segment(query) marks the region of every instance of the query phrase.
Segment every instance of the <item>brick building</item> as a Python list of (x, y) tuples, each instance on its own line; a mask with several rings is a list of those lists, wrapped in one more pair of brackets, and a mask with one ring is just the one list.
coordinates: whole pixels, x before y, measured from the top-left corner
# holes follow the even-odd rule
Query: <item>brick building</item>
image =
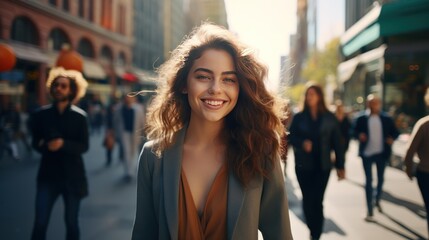
[(88, 93), (99, 94), (106, 99), (111, 94), (115, 94), (122, 81), (122, 76), (130, 68), (132, 60), (133, 28), (132, 20), (133, 14), (132, 0), (42, 0), (37, 1), (31, 0), (1, 0), (0, 5), (0, 42), (8, 45), (13, 48), (17, 59), (14, 69), (8, 72), (0, 73), (0, 95), (1, 105), (5, 106), (10, 101), (21, 101), (25, 110), (31, 110), (34, 104), (41, 105), (48, 103), (45, 82), (49, 69), (54, 66), (59, 52), (63, 46), (67, 45), (78, 52), (83, 56), (84, 65), (83, 74), (90, 83)]

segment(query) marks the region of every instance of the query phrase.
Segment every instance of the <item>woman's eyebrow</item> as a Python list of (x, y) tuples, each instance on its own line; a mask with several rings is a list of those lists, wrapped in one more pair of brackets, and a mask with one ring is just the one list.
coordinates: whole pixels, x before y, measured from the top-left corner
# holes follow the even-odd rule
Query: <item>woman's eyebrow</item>
[[(198, 68), (194, 70), (194, 73), (200, 71), (207, 72), (205, 73), (213, 74), (213, 71), (209, 69), (205, 68)], [(229, 75), (234, 74), (232, 75), (236, 75), (238, 74), (234, 71), (226, 71), (221, 73), (223, 74), (221, 75)]]

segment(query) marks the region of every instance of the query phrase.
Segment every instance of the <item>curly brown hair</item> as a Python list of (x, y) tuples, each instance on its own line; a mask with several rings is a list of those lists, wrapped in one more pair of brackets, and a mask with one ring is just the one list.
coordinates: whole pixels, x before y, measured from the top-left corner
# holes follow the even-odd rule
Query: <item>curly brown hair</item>
[(188, 74), (195, 60), (199, 58), (205, 50), (210, 49), (223, 50), (229, 53), (234, 61), (240, 89), (237, 104), (230, 114), (226, 116), (225, 123), (226, 137), (225, 142), (227, 146), (226, 157), (228, 165), (243, 184), (247, 185), (252, 177), (257, 176), (268, 177), (268, 173), (275, 161), (279, 160), (281, 150), (280, 141), (285, 132), (282, 122), (285, 116), (285, 101), (271, 93), (265, 87), (264, 80), (267, 76), (267, 68), (257, 60), (252, 51), (238, 40), (236, 36), (225, 28), (209, 23), (204, 23), (191, 33), (172, 53), (170, 58), (158, 69), (159, 83), (156, 94), (148, 109), (147, 124), (146, 131), (148, 139), (156, 140), (155, 151), (159, 156), (164, 149), (172, 145), (177, 132), (189, 123), (191, 110), (187, 97), (183, 92), (186, 87)]

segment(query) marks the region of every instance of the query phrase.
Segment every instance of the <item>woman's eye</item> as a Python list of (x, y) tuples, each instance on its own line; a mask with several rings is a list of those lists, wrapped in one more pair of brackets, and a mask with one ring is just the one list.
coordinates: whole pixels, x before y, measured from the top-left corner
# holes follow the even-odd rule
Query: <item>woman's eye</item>
[(236, 82), (236, 79), (230, 78), (225, 78), (224, 80), (225, 82), (234, 83)]
[(196, 78), (200, 80), (209, 80), (210, 78), (208, 76), (202, 75), (197, 75)]

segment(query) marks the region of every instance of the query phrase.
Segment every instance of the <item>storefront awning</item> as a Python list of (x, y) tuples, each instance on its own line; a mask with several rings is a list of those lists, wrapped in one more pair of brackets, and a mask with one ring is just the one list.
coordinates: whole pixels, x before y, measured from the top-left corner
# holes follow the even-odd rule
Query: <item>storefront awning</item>
[(367, 52), (363, 54), (361, 54), (347, 61), (340, 63), (337, 68), (338, 80), (341, 84), (349, 80), (352, 76), (359, 64), (366, 64), (383, 58), (386, 50), (386, 45), (383, 44), (383, 45), (377, 48)]
[(105, 71), (102, 66), (98, 63), (90, 60), (84, 59), (83, 70), (84, 75), (85, 75), (92, 78), (99, 79), (105, 79), (107, 75), (106, 75)]
[(429, 16), (429, 0), (399, 0), (383, 5), (379, 17), (379, 22), (382, 27), (380, 29), (380, 36), (389, 36), (402, 34), (410, 32), (429, 30), (429, 26), (428, 22)]
[(48, 61), (48, 57), (46, 53), (42, 52), (42, 50), (34, 46), (22, 44), (14, 42), (13, 44), (12, 42), (8, 44), (13, 48), (13, 49), (16, 55), (16, 57), (25, 60), (35, 62), (39, 62), (43, 63)]
[(398, 0), (381, 5), (375, 5), (373, 9), (364, 16), (344, 33), (340, 40), (342, 53), (347, 57), (380, 38), (413, 32), (429, 30), (429, 25), (426, 20), (429, 19), (429, 1), (425, 0)]

